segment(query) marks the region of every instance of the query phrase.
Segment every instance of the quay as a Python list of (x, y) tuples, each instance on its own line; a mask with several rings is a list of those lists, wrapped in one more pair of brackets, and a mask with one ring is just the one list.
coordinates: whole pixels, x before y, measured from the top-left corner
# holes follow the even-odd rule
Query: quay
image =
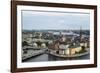
[(52, 52), (48, 53), (54, 56), (65, 58), (73, 58), (83, 56), (89, 54), (89, 51), (86, 52), (81, 54), (69, 55), (62, 55), (64, 54), (60, 55), (62, 54), (57, 54)]
[(34, 50), (27, 50), (27, 53), (22, 55), (22, 61), (24, 61), (28, 59), (39, 55), (44, 54), (47, 49), (44, 49), (36, 51)]

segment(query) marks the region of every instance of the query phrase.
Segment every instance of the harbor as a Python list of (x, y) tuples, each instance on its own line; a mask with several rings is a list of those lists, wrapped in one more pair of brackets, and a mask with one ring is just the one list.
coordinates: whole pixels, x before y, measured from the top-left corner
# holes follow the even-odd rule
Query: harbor
[(71, 60), (83, 60), (88, 59), (90, 58), (90, 54), (89, 39), (89, 31), (87, 30), (83, 30), (79, 29), (81, 30), (69, 30), (71, 31), (65, 30), (55, 30), (57, 31), (51, 30), (45, 30), (41, 31), (43, 30), (37, 31), (23, 31), (22, 42), (22, 62), (34, 62), (49, 61), (56, 61)]
[(37, 55), (33, 55), (31, 54), (30, 58), (28, 55), (26, 60), (24, 57), (23, 62), (38, 62), (43, 61), (41, 62), (46, 61), (58, 61), (71, 60), (83, 60), (91, 58), (89, 57), (89, 53), (86, 54), (82, 56), (76, 57), (61, 57), (50, 54), (48, 54), (45, 50), (43, 54), (43, 52), (37, 53)]

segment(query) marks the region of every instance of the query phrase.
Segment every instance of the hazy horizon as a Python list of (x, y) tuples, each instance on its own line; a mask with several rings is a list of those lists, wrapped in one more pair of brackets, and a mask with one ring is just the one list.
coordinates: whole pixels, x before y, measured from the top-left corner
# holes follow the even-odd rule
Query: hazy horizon
[(80, 28), (83, 30), (90, 30), (90, 14), (86, 13), (80, 13), (68, 12), (70, 13), (64, 12), (52, 12), (38, 11), (22, 11), (22, 30), (80, 30)]
[[(36, 29), (39, 30), (45, 30), (43, 31), (48, 30), (52, 30), (50, 31), (55, 30), (57, 30), (55, 29)], [(37, 30), (35, 29), (22, 29), (24, 30), (28, 30), (32, 31), (33, 30)], [(69, 29), (72, 30), (81, 30), (79, 29)], [(58, 30), (62, 30), (63, 31), (65, 29), (57, 29)], [(83, 30), (90, 30), (88, 29), (80, 29)], [(67, 31), (67, 30), (66, 29), (66, 31)]]

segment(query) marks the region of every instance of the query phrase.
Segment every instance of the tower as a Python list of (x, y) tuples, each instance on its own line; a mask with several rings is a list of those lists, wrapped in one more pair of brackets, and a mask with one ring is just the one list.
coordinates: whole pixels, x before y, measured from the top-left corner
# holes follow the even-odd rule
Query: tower
[(80, 42), (82, 42), (82, 27), (80, 25), (80, 36), (79, 39), (80, 37)]

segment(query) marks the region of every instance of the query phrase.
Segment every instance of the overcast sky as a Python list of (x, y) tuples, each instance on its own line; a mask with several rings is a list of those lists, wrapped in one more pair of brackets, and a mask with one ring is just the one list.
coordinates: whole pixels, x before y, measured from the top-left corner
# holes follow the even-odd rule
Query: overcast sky
[(22, 28), (28, 30), (50, 30), (48, 29), (52, 30), (50, 29), (57, 30), (61, 29), (66, 30), (72, 29), (74, 30), (76, 29), (80, 29), (80, 27), (83, 29), (90, 29), (90, 14), (86, 13), (82, 13), (68, 12), (52, 12), (38, 11), (22, 11), (22, 26), (23, 24)]

